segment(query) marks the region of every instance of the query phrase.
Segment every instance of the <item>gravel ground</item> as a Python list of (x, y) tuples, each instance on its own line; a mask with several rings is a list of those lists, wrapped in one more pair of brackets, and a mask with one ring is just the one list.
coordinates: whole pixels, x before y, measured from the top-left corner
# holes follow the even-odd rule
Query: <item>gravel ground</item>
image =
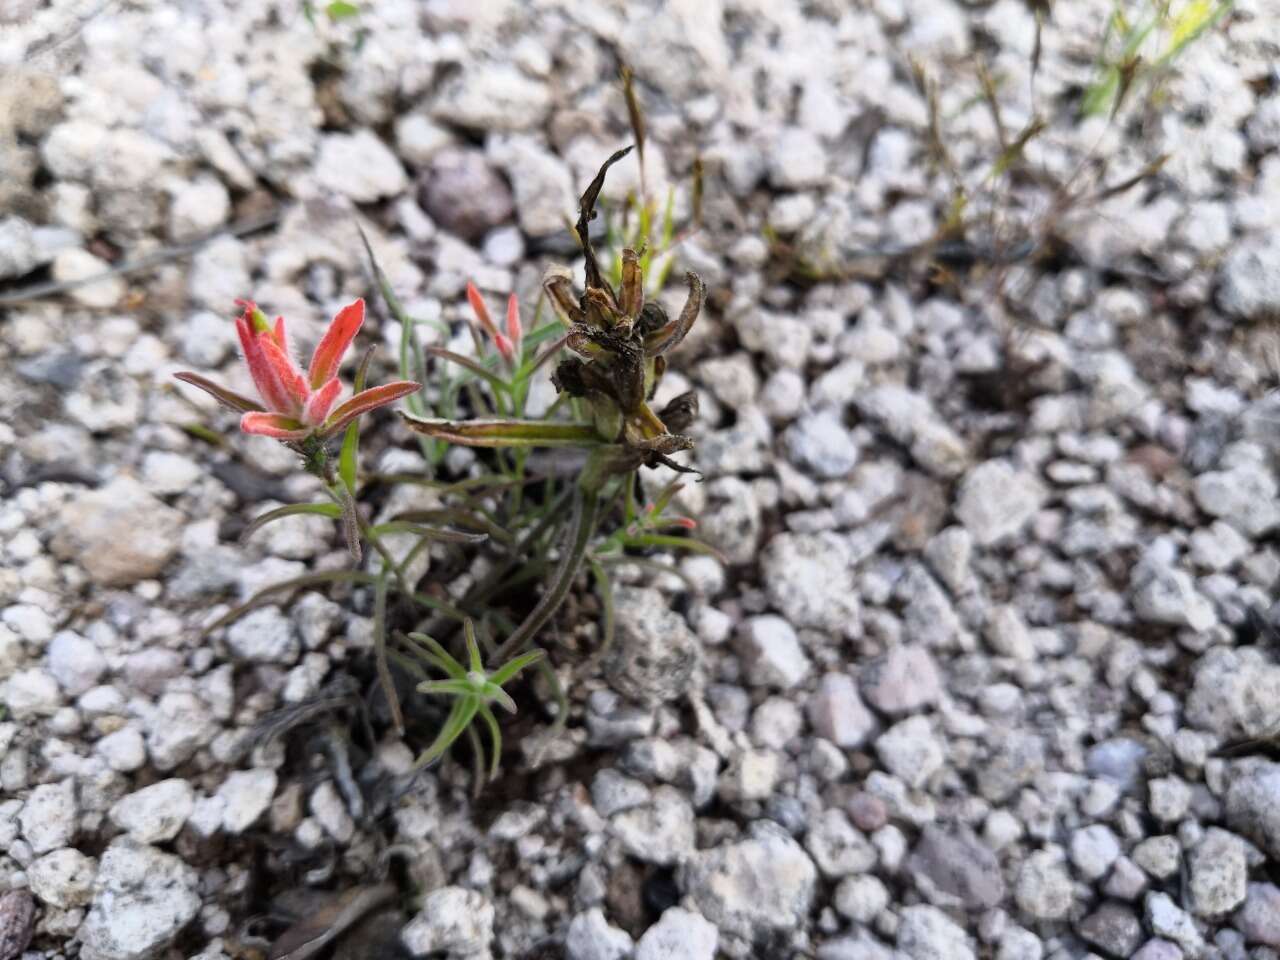
[[(1277, 472), (1280, 287), (1280, 12), (1271, 0), (1238, 0), (1231, 18), (1187, 49), (1147, 106), (1138, 92), (1118, 123), (1077, 117), (1110, 3), (1061, 0), (1045, 29), (1034, 79), (1035, 20), (1021, 0), (677, 0), (654, 2), (379, 0), (338, 24), (289, 0), (76, 3), (9, 0), (0, 14), (0, 625), (0, 958), (247, 958), (292, 917), (365, 916), (337, 947), (337, 957), (902, 960), (1280, 957), (1280, 751), (1255, 740), (1280, 729)], [(705, 222), (676, 258), (706, 280), (710, 304), (668, 378), (702, 398), (696, 463), (708, 478), (682, 496), (727, 561), (679, 560), (696, 588), (636, 569), (619, 593), (619, 655), (576, 679), (569, 727), (535, 768), (532, 747), (551, 718), (523, 712), (501, 780), (475, 800), (463, 763), (410, 777), (411, 747), (391, 736), (364, 752), (336, 721), (304, 743), (255, 737), (264, 716), (323, 696), (341, 706), (370, 644), (369, 595), (307, 593), (198, 640), (199, 626), (272, 581), (349, 563), (331, 522), (294, 517), (239, 545), (236, 531), (265, 507), (315, 494), (286, 451), (174, 388), (171, 372), (188, 367), (240, 384), (232, 299), (251, 295), (312, 342), (337, 306), (369, 292), (355, 224), (364, 224), (395, 288), (417, 316), (447, 320), (463, 344), (463, 283), (532, 301), (546, 266), (574, 260), (565, 220), (600, 161), (630, 138), (617, 68), (632, 65), (648, 120), (648, 182), (687, 216), (694, 157), (706, 164)], [(1000, 133), (980, 98), (979, 60), (991, 67), (1007, 132), (1044, 118), (1014, 178), (991, 179)], [(960, 182), (973, 228), (941, 268), (910, 251), (946, 220)], [(28, 285), (80, 279), (245, 224), (158, 266), (32, 299)], [(370, 437), (372, 461), (399, 471), (421, 466), (404, 432), (384, 416)], [(591, 615), (546, 641), (565, 677), (597, 637)], [(938, 138), (911, 64), (936, 83)], [(220, 448), (182, 429), (194, 421), (227, 429)], [(399, 331), (375, 310), (370, 335), (395, 348)], [(616, 202), (637, 179), (625, 164), (605, 189)], [(1108, 193), (1166, 153), (1164, 168), (1130, 189)], [(639, 668), (658, 655), (681, 666), (658, 677)]]

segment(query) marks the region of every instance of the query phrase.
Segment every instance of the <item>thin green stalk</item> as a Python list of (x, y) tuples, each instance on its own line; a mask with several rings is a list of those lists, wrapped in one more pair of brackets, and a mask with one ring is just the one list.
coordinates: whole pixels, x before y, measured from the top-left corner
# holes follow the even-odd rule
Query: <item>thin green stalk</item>
[(555, 613), (568, 595), (573, 581), (586, 555), (588, 545), (595, 528), (598, 497), (597, 491), (578, 488), (569, 529), (566, 551), (547, 590), (539, 602), (513, 634), (501, 646), (492, 662), (499, 664), (523, 650), (533, 637)]
[(398, 736), (403, 737), (405, 730), (403, 713), (387, 661), (386, 638), (387, 571), (385, 567), (378, 578), (375, 593), (374, 618), (374, 648), (377, 673), (390, 709), (394, 726)]

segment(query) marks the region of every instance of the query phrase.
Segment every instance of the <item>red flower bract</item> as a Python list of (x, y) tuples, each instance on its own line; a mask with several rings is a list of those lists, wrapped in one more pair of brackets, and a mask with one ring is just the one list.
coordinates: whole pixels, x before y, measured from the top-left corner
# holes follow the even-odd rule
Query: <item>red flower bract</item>
[(250, 300), (237, 301), (244, 311), (235, 324), (247, 367), (262, 400), (261, 404), (228, 390), (199, 375), (187, 372), (175, 374), (178, 379), (203, 389), (221, 403), (242, 413), (241, 431), (287, 441), (299, 441), (314, 437), (325, 439), (336, 434), (357, 417), (420, 389), (420, 383), (398, 381), (364, 390), (334, 408), (342, 387), (337, 375), (341, 362), (365, 318), (365, 304), (361, 298), (339, 311), (314, 351), (307, 373), (303, 373), (291, 355), (283, 316), (270, 325), (264, 313)]

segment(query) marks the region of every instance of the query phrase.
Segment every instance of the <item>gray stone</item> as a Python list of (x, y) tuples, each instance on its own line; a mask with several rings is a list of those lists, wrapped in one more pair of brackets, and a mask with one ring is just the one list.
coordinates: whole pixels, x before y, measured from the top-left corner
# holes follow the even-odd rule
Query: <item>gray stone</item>
[(781, 771), (781, 759), (777, 753), (771, 750), (744, 750), (737, 753), (728, 767), (719, 777), (717, 793), (725, 800), (729, 802), (766, 800), (772, 795)]
[(861, 633), (861, 612), (858, 594), (853, 579), (853, 556), (845, 540), (828, 531), (812, 535), (785, 533), (776, 535), (766, 547), (762, 558), (763, 578), (770, 601), (794, 626), (828, 630), (840, 635), (855, 637)]
[(238, 659), (255, 663), (275, 663), (289, 665), (295, 663), (301, 651), (301, 644), (290, 619), (277, 606), (266, 606), (252, 611), (234, 622), (226, 630), (227, 645)]
[(874, 730), (876, 725), (874, 717), (864, 704), (854, 681), (845, 673), (827, 673), (820, 679), (816, 693), (808, 700), (808, 714), (810, 723), (817, 734), (842, 748), (851, 748), (861, 746)]
[(1121, 856), (1116, 861), (1103, 887), (1103, 892), (1107, 895), (1119, 899), (1133, 901), (1146, 889), (1147, 878), (1142, 869), (1126, 856)]
[(610, 817), (617, 813), (648, 803), (651, 794), (649, 788), (642, 782), (619, 772), (610, 766), (598, 771), (592, 782), (591, 789), (592, 802), (597, 811), (604, 817)]
[(787, 621), (777, 615), (762, 615), (748, 619), (737, 634), (737, 649), (743, 661), (748, 682), (758, 686), (772, 686), (786, 690), (794, 687), (805, 679), (810, 669), (810, 662), (800, 645), (795, 631)]
[(891, 715), (910, 713), (937, 702), (941, 694), (941, 681), (933, 659), (925, 647), (909, 644), (892, 648), (882, 657), (864, 667), (861, 674), (861, 687), (866, 700), (878, 711)]
[(107, 668), (107, 661), (96, 645), (85, 637), (70, 631), (61, 631), (53, 637), (48, 649), (49, 670), (65, 692), (74, 697), (95, 686)]
[(961, 481), (955, 507), (956, 516), (971, 534), (976, 544), (986, 546), (1017, 534), (1039, 509), (1048, 493), (1041, 481), (1029, 472), (1016, 469), (1006, 460), (991, 460), (973, 467)]
[[(85, 250), (77, 248), (61, 250), (54, 259), (52, 269), (53, 279), (59, 283), (74, 284), (68, 291), (68, 295), (79, 304), (93, 309), (111, 309), (123, 298), (126, 288), (122, 277), (110, 273), (110, 264)], [(81, 283), (98, 277), (90, 282)]]
[(1056, 920), (1064, 918), (1070, 911), (1073, 901), (1073, 894), (1071, 880), (1061, 860), (1048, 851), (1041, 850), (1030, 854), (1019, 869), (1015, 885), (1015, 899), (1019, 908), (1037, 920)]
[(0, 280), (7, 280), (24, 276), (35, 268), (39, 261), (37, 246), (31, 225), (24, 219), (14, 216), (0, 218)]
[(506, 174), (514, 192), (516, 216), (523, 231), (532, 237), (543, 237), (561, 233), (576, 209), (577, 195), (572, 173), (563, 159), (547, 150), (539, 139), (522, 135), (506, 137), (491, 137), (488, 148), (489, 156)]
[(94, 749), (105, 761), (110, 768), (118, 772), (131, 772), (139, 769), (146, 763), (146, 748), (142, 733), (134, 726), (126, 726), (103, 737), (95, 744)]
[(747, 564), (756, 562), (762, 525), (760, 508), (752, 487), (740, 478), (731, 476), (721, 476), (706, 484), (707, 505), (700, 516), (700, 531), (707, 541), (719, 549), (731, 564)]
[(1192, 956), (1199, 956), (1204, 948), (1204, 942), (1192, 916), (1177, 906), (1167, 893), (1159, 892), (1148, 893), (1145, 903), (1145, 915), (1148, 928), (1158, 936), (1174, 941)]
[(113, 805), (110, 811), (110, 818), (115, 825), (128, 833), (132, 839), (149, 844), (173, 839), (180, 831), (194, 809), (195, 797), (193, 787), (184, 779), (167, 779), (150, 785), (123, 797)]
[(1248, 884), (1246, 899), (1243, 907), (1236, 916), (1236, 923), (1247, 942), (1280, 948), (1280, 886), (1270, 883), (1258, 882)]
[(442, 85), (429, 111), (435, 119), (483, 132), (528, 130), (539, 129), (551, 105), (551, 96), (547, 85), (526, 75), (512, 64), (487, 60), (481, 61), (467, 61), (466, 66)]
[(217, 733), (218, 726), (208, 708), (201, 699), (192, 693), (174, 692), (163, 695), (155, 712), (148, 718), (147, 747), (153, 764), (157, 770), (166, 771), (173, 769), (190, 758), (196, 750), (210, 742)]
[(1193, 490), (1197, 504), (1205, 513), (1225, 521), (1250, 538), (1257, 538), (1275, 529), (1280, 523), (1280, 507), (1276, 503), (1277, 481), (1271, 470), (1262, 464), (1246, 461), (1224, 470), (1205, 472), (1195, 478)]
[(511, 192), (505, 181), (490, 167), (483, 151), (467, 148), (447, 148), (434, 155), (430, 169), (420, 180), (420, 199), (423, 207), (439, 226), (468, 241), (477, 241), (489, 230), (505, 222), (511, 217), (514, 207)]
[(1280, 857), (1280, 764), (1271, 763), (1237, 764), (1230, 773), (1226, 801), (1226, 822), (1230, 828), (1264, 849), (1274, 857)]
[(784, 436), (789, 457), (794, 463), (822, 478), (832, 479), (845, 476), (852, 471), (857, 462), (858, 452), (850, 431), (843, 423), (837, 412), (826, 410), (800, 417), (786, 432)]
[(890, 894), (884, 883), (875, 875), (857, 875), (843, 878), (837, 886), (833, 898), (833, 905), (840, 914), (858, 923), (869, 924), (883, 911), (889, 906)]
[(749, 826), (747, 838), (737, 842), (694, 852), (680, 866), (677, 873), (679, 887), (705, 917), (726, 933), (749, 939), (772, 930), (791, 930), (804, 923), (813, 901), (818, 870), (801, 847), (780, 827), (770, 821), (755, 821)]
[(1149, 797), (1148, 808), (1154, 817), (1164, 823), (1171, 823), (1181, 820), (1186, 814), (1192, 798), (1191, 786), (1180, 778), (1171, 776), (1158, 778), (1149, 781), (1148, 788)]
[(404, 192), (409, 183), (404, 170), (394, 152), (371, 130), (360, 129), (353, 133), (333, 133), (322, 136), (315, 168), (315, 176), (320, 185), (357, 203), (369, 203)]
[(648, 588), (619, 587), (614, 590), (616, 632), (615, 641), (604, 663), (605, 676), (618, 691), (640, 703), (653, 704), (674, 700), (685, 692), (698, 665), (699, 650), (696, 638), (682, 616), (672, 610), (666, 597), (656, 590)]
[(1022, 927), (1009, 926), (1000, 935), (994, 960), (1042, 960), (1044, 953), (1044, 947), (1039, 937)]
[(231, 772), (217, 791), (216, 796), (224, 804), (222, 827), (229, 834), (240, 834), (254, 824), (270, 805), (277, 785), (277, 775), (274, 770), (266, 768), (255, 768), (248, 770)]
[(50, 547), (60, 559), (78, 562), (98, 586), (125, 586), (161, 573), (176, 554), (185, 517), (153, 496), (137, 481), (127, 476), (119, 476), (105, 487), (84, 493), (67, 503), (59, 513)]
[(47, 854), (33, 862), (27, 869), (28, 881), (34, 894), (47, 904), (62, 908), (73, 908), (87, 905), (91, 899), (93, 882), (97, 868), (97, 861), (74, 848), (62, 848)]
[(1272, 662), (1256, 647), (1242, 648), (1212, 647), (1193, 666), (1193, 685), (1186, 705), (1187, 719), (1196, 726), (1210, 730), (1223, 738), (1265, 736), (1280, 726), (1280, 666)]
[(1116, 902), (1105, 902), (1079, 923), (1077, 930), (1082, 939), (1114, 957), (1129, 958), (1142, 940), (1143, 930), (1139, 919), (1130, 907)]
[(636, 946), (634, 960), (714, 960), (719, 938), (718, 928), (697, 913), (677, 906), (664, 911), (658, 922), (645, 931)]
[(10, 715), (16, 720), (29, 720), (35, 717), (52, 716), (61, 707), (63, 700), (58, 683), (52, 675), (40, 669), (28, 669), (15, 672), (8, 679), (5, 685), (5, 705)]
[(676, 0), (664, 9), (664, 16), (656, 17), (639, 8), (629, 8), (630, 15), (619, 36), (622, 57), (635, 71), (637, 77), (661, 91), (674, 102), (686, 102), (701, 92), (720, 90), (729, 82), (729, 70), (732, 57), (727, 38), (723, 3), (697, 0)]
[(876, 865), (877, 855), (876, 849), (850, 821), (847, 815), (839, 808), (826, 809), (816, 820), (811, 820), (804, 841), (805, 848), (824, 876), (836, 879), (850, 875), (869, 872)]
[(913, 457), (932, 474), (941, 477), (955, 477), (964, 471), (969, 461), (969, 453), (963, 441), (938, 415), (927, 398), (899, 384), (887, 383), (863, 391), (855, 397), (855, 405), (864, 417), (879, 422), (893, 439), (909, 449)]
[(634, 944), (631, 937), (624, 931), (609, 924), (600, 908), (596, 907), (574, 917), (570, 923), (566, 934), (565, 949), (570, 960), (623, 960), (631, 956)]
[(1166, 879), (1177, 873), (1181, 864), (1181, 849), (1176, 837), (1168, 835), (1161, 835), (1146, 838), (1135, 846), (1131, 852), (1132, 860), (1149, 875), (1158, 879)]
[(68, 846), (75, 837), (79, 812), (74, 780), (66, 779), (57, 783), (39, 785), (32, 789), (17, 818), (23, 835), (33, 852), (38, 854)]
[(787, 127), (779, 135), (768, 152), (769, 176), (772, 186), (782, 190), (799, 190), (820, 185), (827, 174), (827, 153), (822, 143), (815, 134), (803, 128)]
[(912, 960), (975, 960), (975, 956), (964, 930), (942, 911), (932, 905), (913, 905), (902, 909), (896, 942), (900, 952)]
[(994, 803), (1003, 802), (1020, 787), (1032, 782), (1045, 766), (1045, 742), (1041, 737), (1031, 733), (1017, 730), (999, 732), (992, 740), (986, 759), (978, 768), (977, 777), (979, 791), (984, 798)]
[(1097, 744), (1089, 749), (1086, 755), (1086, 769), (1091, 776), (1112, 783), (1123, 791), (1131, 790), (1137, 783), (1142, 770), (1142, 765), (1149, 751), (1145, 745), (1133, 739), (1118, 737)]
[(401, 932), (401, 942), (414, 957), (423, 957), (438, 952), (447, 952), (451, 955), (461, 957), (487, 952), (493, 939), (494, 907), (484, 896), (475, 891), (456, 886), (449, 886), (430, 892), (424, 899), (420, 912)]
[(1219, 917), (1225, 915), (1244, 902), (1247, 893), (1248, 867), (1244, 842), (1233, 834), (1211, 826), (1189, 855), (1189, 883), (1191, 912), (1202, 917)]
[(610, 827), (628, 853), (644, 862), (666, 865), (675, 864), (693, 851), (695, 844), (695, 816), (692, 806), (680, 791), (666, 785), (655, 788), (649, 803), (618, 814), (611, 818)]
[(1162, 938), (1154, 938), (1149, 940), (1137, 951), (1133, 954), (1130, 960), (1183, 960), (1184, 954), (1178, 945)]
[(912, 787), (921, 788), (942, 765), (945, 758), (943, 746), (935, 734), (929, 720), (923, 716), (912, 716), (895, 724), (879, 736), (875, 742), (876, 753), (888, 771)]
[(1236, 244), (1221, 265), (1218, 296), (1219, 303), (1225, 311), (1246, 320), (1261, 321), (1280, 317), (1280, 230), (1273, 230), (1261, 235), (1245, 239)]
[(197, 873), (179, 858), (123, 837), (114, 842), (102, 856), (95, 881), (92, 905), (78, 934), (83, 944), (80, 956), (86, 960), (148, 960), (161, 952), (196, 915), (201, 906)]
[(1075, 831), (1072, 835), (1070, 845), (1070, 857), (1079, 872), (1088, 880), (1095, 881), (1103, 877), (1120, 854), (1121, 850), (1119, 841), (1112, 830), (1104, 824), (1092, 824)]
[(998, 859), (992, 851), (965, 826), (950, 832), (930, 823), (924, 827), (919, 841), (906, 862), (906, 867), (917, 887), (933, 902), (942, 907), (958, 905), (967, 908), (987, 908), (996, 906), (1005, 898), (1006, 890)]

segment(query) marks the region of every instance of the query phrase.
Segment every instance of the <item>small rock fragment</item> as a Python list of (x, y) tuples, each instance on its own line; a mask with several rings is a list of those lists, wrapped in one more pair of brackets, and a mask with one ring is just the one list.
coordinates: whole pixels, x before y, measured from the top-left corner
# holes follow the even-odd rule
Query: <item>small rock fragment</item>
[(104, 487), (84, 493), (67, 503), (58, 516), (51, 548), (60, 559), (74, 561), (83, 566), (92, 581), (99, 586), (125, 586), (161, 573), (178, 549), (184, 516), (149, 493), (140, 483), (128, 476), (119, 476)]
[(932, 905), (914, 905), (903, 908), (897, 934), (897, 945), (899, 950), (912, 960), (974, 960), (975, 956), (964, 930), (942, 911)]
[(927, 718), (923, 716), (913, 716), (899, 722), (880, 735), (875, 742), (876, 753), (887, 770), (914, 788), (922, 787), (926, 782), (943, 764), (945, 757), (943, 748)]
[(891, 649), (885, 656), (867, 665), (861, 673), (861, 687), (866, 700), (876, 709), (885, 714), (898, 715), (912, 712), (937, 701), (941, 694), (941, 682), (932, 656), (921, 646), (909, 644)]
[(1225, 915), (1244, 902), (1247, 893), (1248, 867), (1244, 842), (1231, 833), (1211, 826), (1189, 856), (1190, 892), (1190, 906), (1193, 913), (1202, 917), (1217, 917)]
[(787, 621), (775, 615), (763, 615), (747, 619), (737, 636), (737, 648), (746, 668), (747, 680), (754, 685), (776, 687), (786, 690), (798, 685), (809, 673), (810, 662), (800, 645), (795, 631)]
[(18, 816), (18, 821), (24, 837), (35, 853), (40, 854), (70, 845), (76, 833), (79, 811), (74, 780), (69, 778), (56, 783), (39, 785), (32, 789)]
[(818, 871), (802, 848), (780, 826), (768, 821), (755, 821), (749, 826), (747, 838), (737, 842), (692, 853), (677, 870), (677, 883), (703, 915), (723, 931), (749, 940), (770, 930), (790, 930), (803, 923), (812, 903)]
[(110, 816), (112, 822), (139, 843), (149, 844), (170, 840), (179, 833), (194, 809), (195, 797), (193, 788), (186, 780), (174, 778), (160, 781), (123, 797), (111, 807)]
[(1069, 913), (1073, 900), (1071, 880), (1060, 859), (1048, 851), (1041, 850), (1033, 853), (1024, 861), (1018, 872), (1015, 888), (1015, 898), (1018, 906), (1032, 917), (1043, 920), (1060, 920)]
[(1078, 924), (1077, 931), (1084, 940), (1112, 956), (1128, 958), (1137, 947), (1143, 936), (1142, 924), (1129, 906), (1112, 901), (1102, 904)]
[(83, 942), (81, 957), (85, 960), (146, 960), (159, 954), (196, 915), (201, 905), (196, 872), (177, 857), (127, 838), (121, 838), (114, 842), (102, 856), (95, 881), (92, 905), (78, 935)]
[(854, 681), (846, 673), (827, 673), (819, 681), (817, 691), (809, 701), (808, 712), (810, 722), (817, 734), (842, 748), (857, 747), (864, 743), (875, 727), (875, 719), (863, 702)]
[(414, 957), (425, 957), (438, 952), (446, 952), (458, 957), (487, 952), (493, 939), (494, 907), (484, 896), (475, 891), (456, 886), (450, 886), (433, 891), (424, 898), (421, 912), (401, 931), (401, 941)]
[(618, 587), (614, 593), (616, 628), (615, 642), (604, 663), (605, 674), (618, 691), (640, 703), (653, 704), (672, 700), (684, 694), (698, 664), (698, 647), (696, 638), (681, 615), (672, 610), (668, 601), (659, 591), (649, 588)]
[(91, 901), (93, 883), (97, 867), (94, 859), (73, 848), (64, 848), (50, 852), (34, 862), (27, 869), (28, 879), (33, 893), (45, 903), (55, 907), (72, 908), (86, 905)]
[(979, 546), (986, 546), (1018, 533), (1039, 509), (1048, 494), (1041, 480), (1028, 472), (1016, 469), (1006, 460), (990, 460), (972, 468), (961, 482), (955, 507), (955, 514)]
[(719, 934), (715, 926), (697, 913), (677, 906), (664, 911), (658, 922), (645, 931), (636, 946), (634, 960), (713, 960), (718, 944)]

